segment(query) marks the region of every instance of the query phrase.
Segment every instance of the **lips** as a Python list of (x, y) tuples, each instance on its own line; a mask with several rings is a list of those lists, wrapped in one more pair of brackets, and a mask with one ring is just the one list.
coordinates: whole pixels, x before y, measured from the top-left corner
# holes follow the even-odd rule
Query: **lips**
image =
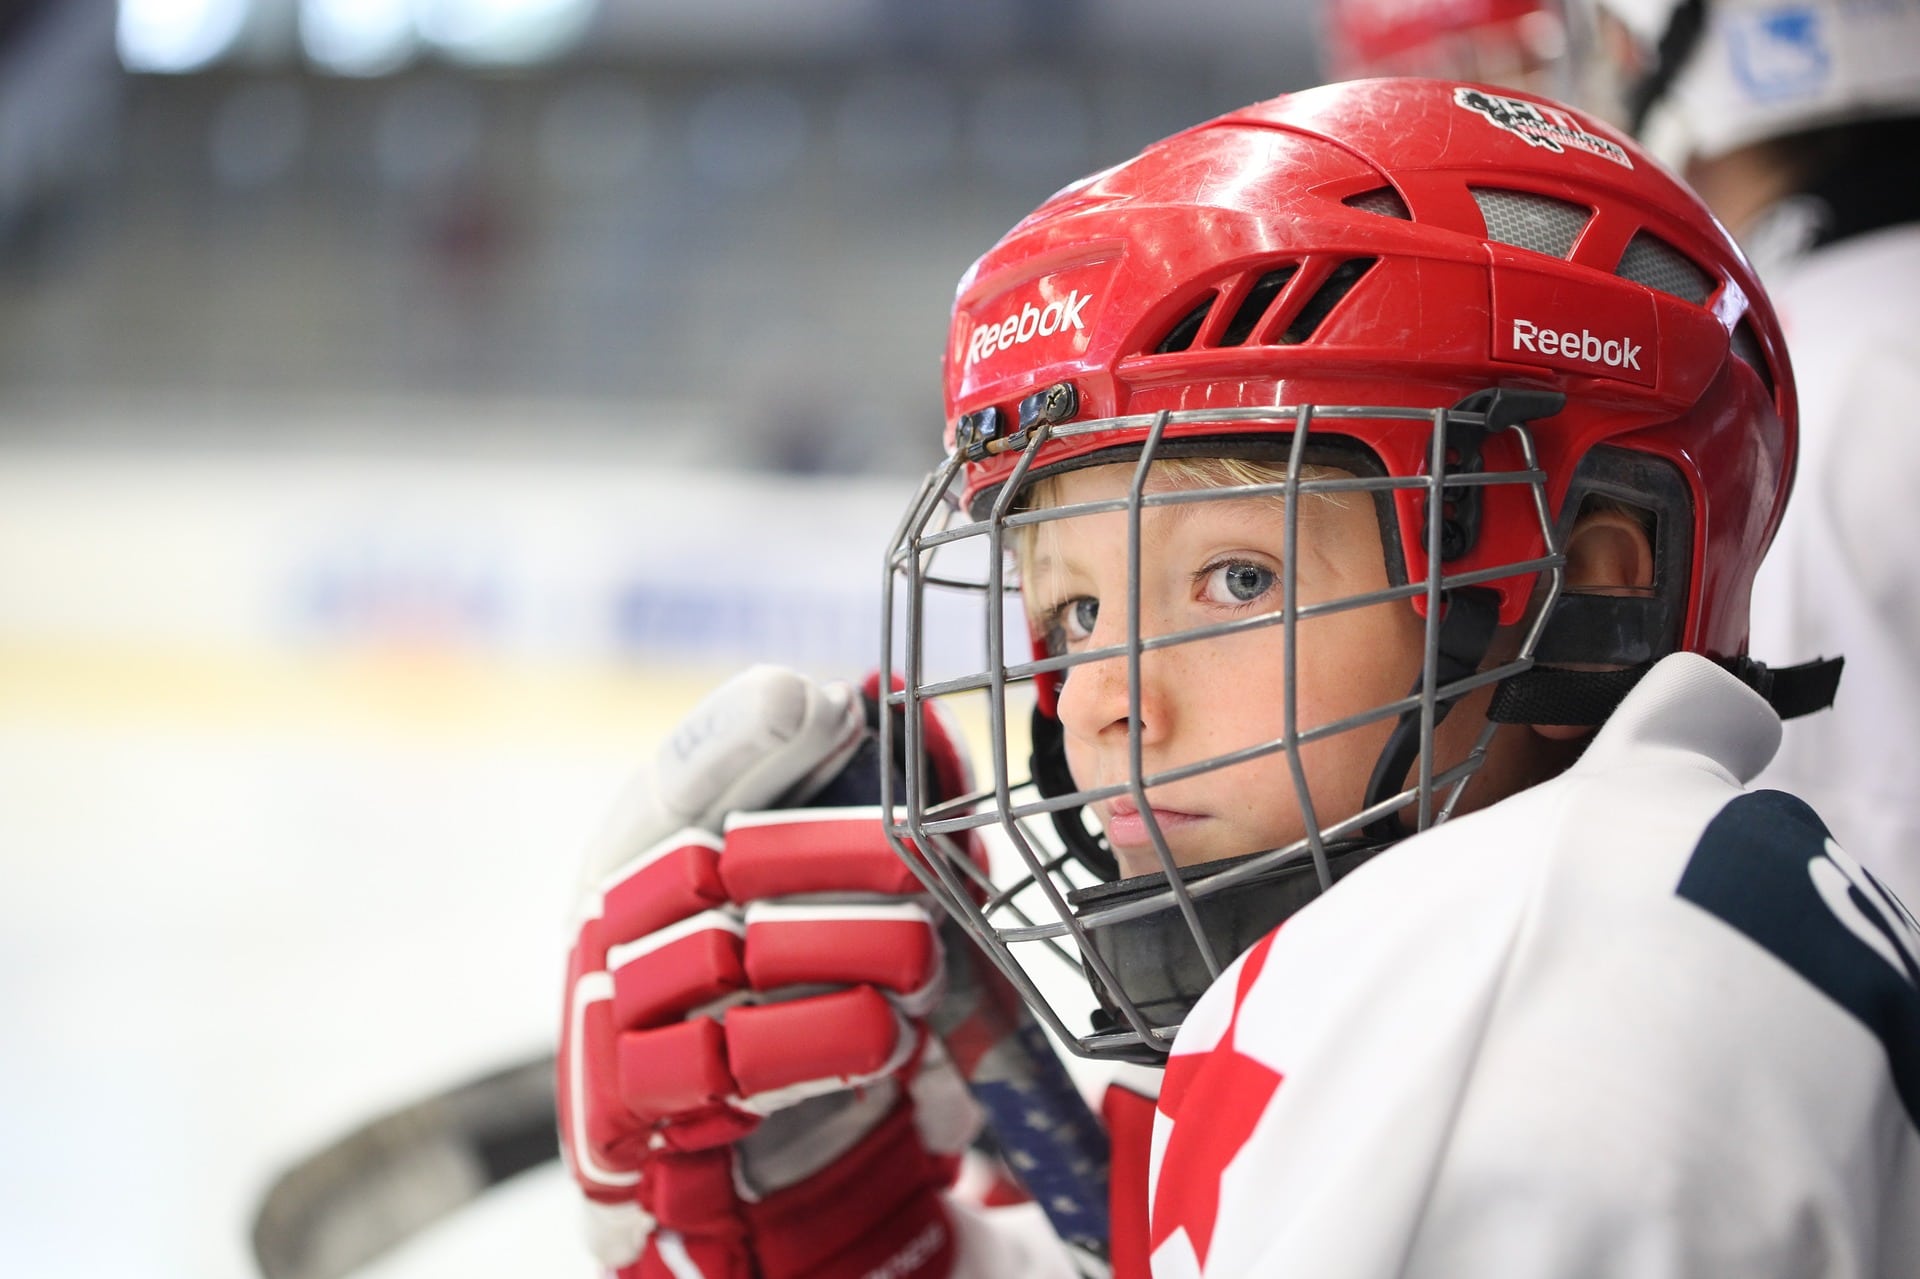
[[(1108, 802), (1105, 830), (1109, 843), (1116, 848), (1152, 848), (1152, 838), (1146, 819), (1131, 799), (1117, 798)], [(1206, 820), (1204, 815), (1155, 805), (1149, 809), (1163, 836), (1172, 839), (1178, 829)]]

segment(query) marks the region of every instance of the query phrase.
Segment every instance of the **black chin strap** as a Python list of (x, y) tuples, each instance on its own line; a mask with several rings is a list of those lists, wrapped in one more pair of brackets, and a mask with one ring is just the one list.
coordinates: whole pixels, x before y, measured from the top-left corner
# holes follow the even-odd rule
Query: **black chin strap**
[[(1621, 670), (1584, 672), (1540, 666), (1501, 682), (1489, 707), (1488, 718), (1497, 723), (1586, 726), (1602, 724), (1653, 665), (1651, 660)], [(1773, 669), (1745, 657), (1722, 660), (1718, 663), (1763, 697), (1782, 719), (1796, 718), (1832, 706), (1845, 658), (1823, 658), (1792, 666)]]
[[(1444, 593), (1443, 613), (1437, 638), (1436, 690), (1477, 673), (1491, 644), (1498, 621), (1498, 595), (1488, 588), (1466, 588)], [(1421, 709), (1417, 706), (1402, 713), (1376, 763), (1363, 806), (1370, 807), (1401, 791), (1405, 778), (1421, 751)], [(1374, 840), (1397, 840), (1409, 834), (1397, 813), (1390, 813), (1365, 827), (1365, 836)], [(1447, 716), (1459, 697), (1436, 699), (1434, 721), (1436, 726)], [(1425, 671), (1416, 678), (1411, 691), (1414, 696), (1422, 692)]]
[[(1494, 433), (1557, 414), (1565, 406), (1565, 394), (1535, 388), (1494, 386), (1472, 393), (1456, 404), (1444, 426), (1447, 457), (1443, 473), (1464, 475), (1482, 471), (1482, 444)], [(1498, 624), (1499, 595), (1485, 586), (1447, 590), (1441, 593), (1435, 690), (1476, 674), (1484, 660)], [(1479, 486), (1442, 484), (1440, 511), (1426, 510), (1424, 521), (1440, 521), (1441, 562), (1451, 562), (1471, 551), (1479, 538), (1482, 490)], [(1374, 768), (1363, 806), (1369, 808), (1399, 792), (1422, 747), (1420, 706), (1401, 714)], [(1409, 834), (1396, 812), (1369, 823), (1362, 835), (1371, 840), (1395, 841)], [(1445, 719), (1458, 697), (1436, 699), (1434, 725)], [(1424, 669), (1410, 692), (1417, 697), (1423, 690)]]
[(1655, 106), (1666, 96), (1697, 49), (1707, 23), (1707, 0), (1681, 0), (1672, 13), (1666, 27), (1652, 52), (1652, 64), (1639, 80), (1628, 88), (1624, 105), (1628, 116), (1628, 132), (1640, 137)]

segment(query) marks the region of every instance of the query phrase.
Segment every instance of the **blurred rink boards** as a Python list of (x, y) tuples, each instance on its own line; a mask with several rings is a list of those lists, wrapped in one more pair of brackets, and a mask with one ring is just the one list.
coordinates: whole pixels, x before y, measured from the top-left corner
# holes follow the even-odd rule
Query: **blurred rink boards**
[[(281, 1166), (373, 1113), (548, 1047), (554, 1030), (575, 865), (616, 791), (679, 715), (718, 680), (750, 660), (780, 660), (823, 675), (854, 675), (875, 664), (881, 552), (914, 486), (909, 479), (789, 479), (698, 472), (633, 448), (433, 450), (430, 434), (394, 448), (366, 445), (149, 447), (58, 443), (58, 430), (0, 437), (0, 1080), (7, 1114), (0, 1149), (0, 1275), (240, 1279), (252, 1273), (245, 1228), (260, 1193)], [(391, 1279), (590, 1275), (562, 1175), (551, 1165), (366, 1272)]]

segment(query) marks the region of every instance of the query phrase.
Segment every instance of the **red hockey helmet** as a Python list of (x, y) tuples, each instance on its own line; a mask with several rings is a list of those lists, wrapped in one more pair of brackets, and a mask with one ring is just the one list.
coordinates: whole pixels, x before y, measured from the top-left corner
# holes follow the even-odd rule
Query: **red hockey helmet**
[[(1525, 723), (1597, 723), (1652, 660), (1679, 648), (1741, 663), (1751, 579), (1780, 516), (1792, 474), (1796, 409), (1779, 325), (1744, 257), (1697, 199), (1615, 130), (1546, 100), (1423, 79), (1339, 83), (1254, 105), (1176, 135), (1057, 194), (1016, 226), (961, 279), (945, 358), (948, 457), (911, 508), (888, 558), (889, 671), (899, 671), (909, 738), (922, 701), (983, 697), (994, 788), (968, 802), (929, 803), (909, 773), (898, 845), (1071, 1045), (1090, 1055), (1163, 1053), (1191, 1000), (1221, 965), (1353, 863), (1399, 834), (1396, 814), (1417, 805), (1420, 825), (1443, 818), (1474, 768), (1435, 765), (1432, 726), (1466, 691), (1498, 683), (1492, 718)], [(1136, 674), (1144, 651), (1207, 636), (1129, 636), (1114, 647), (1064, 655), (1021, 636), (1015, 591), (1019, 529), (1075, 512), (1020, 510), (1033, 480), (1115, 460), (1147, 464), (1180, 455), (1260, 457), (1286, 466), (1285, 498), (1329, 487), (1368, 491), (1378, 513), (1391, 588), (1359, 604), (1393, 600), (1422, 617), (1429, 653), (1421, 683), (1405, 699), (1344, 723), (1287, 726), (1260, 749), (1290, 754), (1307, 739), (1398, 718), (1362, 812), (1320, 813), (1302, 841), (1222, 863), (1179, 869), (1156, 832), (1163, 873), (1120, 881), (1082, 807), (1167, 780), (1137, 773), (1123, 786), (1081, 789), (1064, 766), (1053, 692), (1064, 672), (1086, 661), (1124, 660)], [(1599, 496), (1640, 513), (1654, 542), (1655, 589), (1632, 598), (1560, 592), (1561, 540), (1582, 503)], [(1020, 962), (1029, 943), (1083, 964), (1106, 1013), (1092, 1035), (1071, 1029)], [(963, 881), (970, 863), (930, 856), (961, 830), (995, 830), (1028, 882), (991, 891)], [(1486, 665), (1495, 623), (1527, 632), (1514, 658)], [(1258, 619), (1287, 634), (1312, 610), (1288, 606)], [(1133, 524), (1157, 499), (1137, 481), (1126, 504)], [(1316, 459), (1349, 479), (1305, 478)], [(1032, 777), (1014, 767), (1031, 750)]]

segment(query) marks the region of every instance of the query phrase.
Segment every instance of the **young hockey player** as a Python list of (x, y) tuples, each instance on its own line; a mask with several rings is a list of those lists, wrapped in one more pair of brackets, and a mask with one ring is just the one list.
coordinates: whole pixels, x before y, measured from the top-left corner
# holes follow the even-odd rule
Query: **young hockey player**
[[(594, 1212), (596, 1252), (623, 1276), (1003, 1276), (1111, 1272), (1119, 1276), (1898, 1276), (1920, 1255), (1920, 929), (1792, 796), (1743, 789), (1778, 744), (1781, 720), (1831, 699), (1830, 665), (1772, 672), (1744, 657), (1748, 588), (1791, 486), (1794, 388), (1777, 322), (1745, 260), (1698, 201), (1619, 133), (1544, 101), (1440, 82), (1380, 80), (1312, 89), (1209, 121), (1064, 190), (1019, 224), (962, 279), (946, 357), (947, 459), (911, 506), (888, 558), (889, 647), (865, 696), (763, 668), (728, 686), (688, 722), (596, 856), (571, 965), (559, 1080), (565, 1148)], [(1105, 1100), (1112, 1145), (1110, 1223), (1089, 1245), (1075, 1159), (1050, 1168), (1026, 1132), (1058, 1128), (1043, 1101), (1007, 1107), (994, 970), (1080, 1055), (1144, 1064)], [(959, 1080), (987, 1105), (997, 1146), (1036, 1202), (995, 1208), (950, 1186), (979, 1117)], [(1089, 1026), (1063, 1012), (1042, 967), (1062, 954), (1079, 966), (1099, 1006)], [(977, 787), (942, 704), (970, 700), (983, 731)], [(930, 900), (979, 946), (945, 945)], [(963, 611), (980, 660), (954, 656)]]

